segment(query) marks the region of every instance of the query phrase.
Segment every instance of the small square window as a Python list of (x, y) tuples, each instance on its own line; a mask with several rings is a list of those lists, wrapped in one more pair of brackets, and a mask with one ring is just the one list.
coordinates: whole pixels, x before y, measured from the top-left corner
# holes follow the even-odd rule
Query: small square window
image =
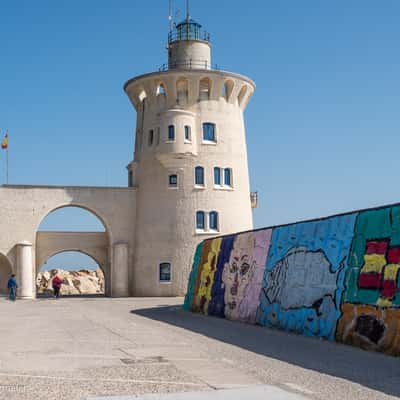
[(212, 142), (216, 142), (215, 128), (215, 124), (214, 123), (210, 123), (206, 122), (208, 123), (203, 123), (203, 141)]
[(178, 183), (178, 176), (175, 174), (171, 174), (173, 175), (169, 175), (169, 186), (172, 187), (177, 187)]
[(159, 268), (159, 281), (162, 282), (171, 282), (171, 263), (160, 263)]

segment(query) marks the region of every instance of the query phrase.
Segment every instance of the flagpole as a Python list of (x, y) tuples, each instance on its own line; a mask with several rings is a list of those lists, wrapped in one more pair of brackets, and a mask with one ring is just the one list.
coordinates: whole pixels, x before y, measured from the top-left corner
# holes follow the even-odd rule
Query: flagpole
[(6, 183), (8, 186), (9, 180), (9, 150), (7, 146), (6, 155)]

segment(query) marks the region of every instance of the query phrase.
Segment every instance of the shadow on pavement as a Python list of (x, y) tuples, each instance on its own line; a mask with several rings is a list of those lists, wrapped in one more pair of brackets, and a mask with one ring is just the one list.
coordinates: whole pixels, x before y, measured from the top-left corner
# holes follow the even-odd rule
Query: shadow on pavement
[(379, 353), (369, 352), (349, 346), (314, 338), (309, 338), (276, 330), (226, 320), (192, 313), (185, 311), (179, 306), (163, 306), (155, 308), (132, 310), (131, 313), (179, 327), (253, 352), (261, 355), (279, 360), (305, 368), (348, 380), (393, 396), (400, 396), (400, 359)]

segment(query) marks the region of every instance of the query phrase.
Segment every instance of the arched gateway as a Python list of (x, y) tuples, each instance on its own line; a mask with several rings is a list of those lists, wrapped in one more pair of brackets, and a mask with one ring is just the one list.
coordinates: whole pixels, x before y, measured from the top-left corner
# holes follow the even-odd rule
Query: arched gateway
[[(0, 295), (3, 291), (2, 286), (3, 274), (6, 278), (13, 269), (20, 284), (19, 294), (21, 298), (35, 298), (35, 278), (40, 267), (49, 257), (64, 251), (79, 251), (90, 256), (98, 262), (105, 274), (107, 295), (117, 297), (130, 295), (129, 287), (132, 274), (135, 215), (135, 188), (88, 187), (14, 186), (9, 185), (0, 187), (1, 205), (3, 209), (0, 221), (0, 251), (3, 255), (0, 259)], [(105, 227), (105, 232), (50, 232), (38, 231), (41, 222), (52, 212), (63, 207), (78, 207), (86, 210), (98, 217)], [(2, 260), (9, 260), (8, 264)]]

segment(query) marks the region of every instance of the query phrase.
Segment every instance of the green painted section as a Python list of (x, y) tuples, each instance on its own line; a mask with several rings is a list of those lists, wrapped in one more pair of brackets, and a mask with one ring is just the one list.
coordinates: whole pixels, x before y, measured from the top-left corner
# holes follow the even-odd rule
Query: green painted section
[[(348, 263), (349, 267), (346, 278), (346, 290), (344, 296), (344, 302), (357, 303), (376, 305), (380, 295), (379, 290), (361, 289), (358, 288), (358, 284), (359, 270), (364, 266), (364, 258), (366, 247), (366, 241), (376, 239), (386, 239), (390, 240), (390, 246), (400, 246), (400, 205), (392, 208), (387, 208), (362, 212), (358, 215), (355, 228), (355, 237), (354, 237)], [(393, 305), (400, 306), (400, 296), (396, 296)]]
[(183, 307), (185, 310), (190, 311), (190, 308), (194, 294), (195, 290), (194, 289), (195, 284), (201, 257), (202, 255), (203, 247), (203, 243), (200, 243), (197, 247), (195, 252), (194, 259), (191, 272), (188, 283), (188, 288)]

